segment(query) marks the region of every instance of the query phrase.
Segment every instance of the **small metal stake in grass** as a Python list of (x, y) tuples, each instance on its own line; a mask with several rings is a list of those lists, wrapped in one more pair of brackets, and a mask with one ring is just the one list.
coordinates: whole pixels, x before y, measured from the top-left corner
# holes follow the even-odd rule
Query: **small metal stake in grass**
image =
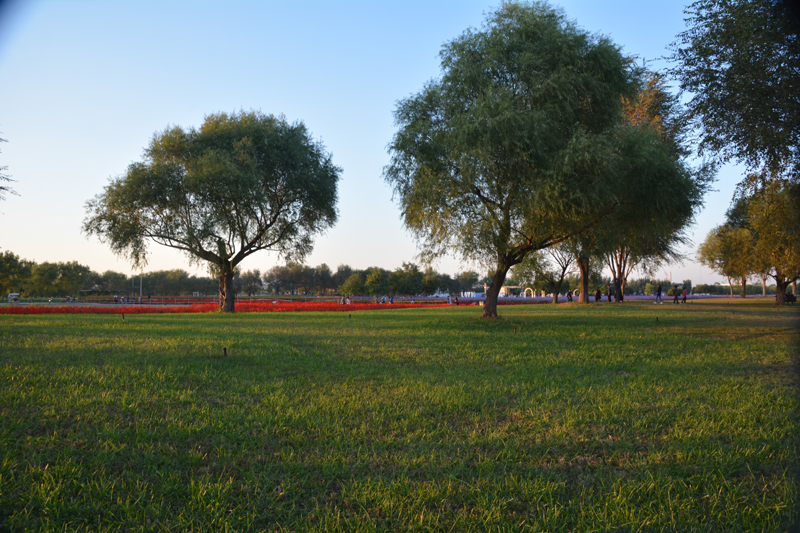
[(351, 317), (352, 319), (352, 315), (348, 315), (350, 319)]
[(516, 334), (517, 330), (516, 326), (514, 329), (514, 334)]
[(125, 320), (125, 316), (123, 312), (122, 317), (123, 322)]
[(223, 353), (224, 357), (227, 357), (227, 349), (225, 346), (223, 349)]
[(656, 320), (658, 323), (659, 320), (657, 316)]

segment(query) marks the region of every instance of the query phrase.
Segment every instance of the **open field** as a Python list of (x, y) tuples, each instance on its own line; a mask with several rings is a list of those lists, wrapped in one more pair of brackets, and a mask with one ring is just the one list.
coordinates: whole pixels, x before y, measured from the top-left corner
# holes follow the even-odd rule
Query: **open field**
[(501, 307), (499, 322), (480, 321), (476, 307), (362, 311), (351, 313), (266, 313), (155, 315), (42, 315), (0, 316), (0, 531), (602, 531), (787, 531), (798, 518), (798, 376), (796, 369), (800, 308), (775, 308), (769, 300), (704, 301), (681, 306), (644, 303)]

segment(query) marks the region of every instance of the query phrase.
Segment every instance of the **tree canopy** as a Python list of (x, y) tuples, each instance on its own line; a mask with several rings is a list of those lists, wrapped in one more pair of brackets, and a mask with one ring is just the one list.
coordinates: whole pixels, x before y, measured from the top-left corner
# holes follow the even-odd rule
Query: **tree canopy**
[(30, 276), (32, 269), (36, 266), (33, 262), (22, 259), (11, 251), (7, 250), (0, 254), (0, 297), (13, 292), (20, 293), (26, 283), (26, 279)]
[(588, 34), (569, 22), (563, 12), (539, 2), (530, 4), (506, 3), (488, 15), (482, 30), (471, 29), (444, 46), (441, 52), (442, 76), (427, 83), (419, 93), (399, 102), (394, 115), (399, 129), (389, 146), (391, 161), (383, 172), (401, 206), (404, 222), (422, 244), (422, 257), (428, 259), (450, 252), (470, 260), (493, 263), (493, 275), (484, 310), (485, 317), (497, 317), (496, 300), (508, 270), (532, 252), (552, 246), (596, 223), (616, 205), (613, 173), (608, 172), (608, 161), (614, 158), (613, 136), (609, 130), (618, 124), (622, 96), (634, 95), (633, 71), (616, 46), (606, 39)]
[(275, 251), (289, 259), (302, 259), (312, 250), (312, 237), (333, 225), (337, 219), (337, 187), (341, 169), (335, 166), (321, 142), (314, 142), (303, 123), (290, 124), (284, 118), (255, 112), (223, 113), (208, 115), (200, 129), (173, 127), (156, 134), (145, 151), (144, 160), (130, 165), (124, 175), (111, 181), (101, 194), (88, 202), (83, 231), (108, 243), (113, 251), (130, 259), (134, 266), (146, 264), (149, 242), (183, 250), (193, 261), (206, 262), (219, 279), (220, 309), (234, 312), (233, 276), (235, 267), (251, 254), (263, 250)]
[(778, 179), (767, 183), (749, 195), (739, 194), (726, 214), (726, 222), (711, 231), (698, 250), (698, 260), (721, 275), (739, 280), (741, 287), (741, 296), (746, 297), (746, 280), (754, 274), (762, 274), (762, 280), (768, 275), (776, 281), (776, 303), (783, 303), (787, 286), (800, 278), (800, 251), (797, 246), (797, 237), (800, 233), (800, 186), (788, 179)]
[(800, 278), (800, 247), (798, 247), (798, 237), (800, 233), (800, 185), (789, 180), (777, 180), (769, 183), (748, 200), (748, 224), (755, 236), (755, 257), (762, 261), (766, 260), (769, 267), (766, 273), (776, 281), (776, 304), (784, 304), (786, 288)]
[(755, 241), (750, 230), (743, 227), (735, 227), (728, 224), (724, 224), (711, 230), (698, 249), (697, 257), (700, 262), (715, 272), (728, 278), (731, 291), (731, 297), (733, 297), (733, 279), (742, 282), (742, 297), (746, 296), (746, 279), (756, 272), (755, 262), (757, 258), (755, 251)]
[(745, 162), (751, 170), (766, 169), (760, 176), (766, 177), (778, 170), (796, 174), (800, 168), (800, 77), (800, 25), (796, 6), (791, 0), (698, 0), (686, 9), (688, 29), (679, 35), (672, 47), (673, 74), (691, 97), (688, 107), (701, 135), (701, 152), (724, 160), (733, 158)]
[(624, 99), (623, 122), (619, 136), (622, 156), (617, 161), (617, 172), (626, 189), (615, 212), (593, 229), (597, 236), (593, 243), (594, 252), (602, 259), (611, 271), (616, 301), (622, 301), (627, 278), (635, 267), (652, 272), (662, 264), (682, 257), (678, 247), (690, 243), (686, 233), (694, 219), (694, 214), (702, 204), (702, 198), (713, 178), (713, 166), (704, 164), (692, 170), (685, 161), (690, 153), (686, 136), (687, 125), (684, 111), (676, 97), (668, 91), (664, 77), (658, 73), (643, 71), (639, 79), (640, 86), (634, 98)]

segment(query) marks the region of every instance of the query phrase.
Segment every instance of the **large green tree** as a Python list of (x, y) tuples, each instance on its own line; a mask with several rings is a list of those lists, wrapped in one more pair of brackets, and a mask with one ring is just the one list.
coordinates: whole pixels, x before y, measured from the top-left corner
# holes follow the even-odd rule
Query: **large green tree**
[(352, 274), (354, 272), (352, 266), (345, 264), (339, 264), (336, 271), (333, 275), (332, 282), (333, 288), (338, 289)]
[(368, 294), (374, 296), (386, 295), (390, 289), (390, 273), (387, 271), (379, 267), (371, 267), (366, 270), (364, 285), (364, 291)]
[(88, 202), (84, 231), (108, 243), (113, 251), (130, 259), (135, 267), (146, 263), (148, 242), (152, 242), (181, 250), (193, 261), (207, 262), (219, 282), (220, 309), (229, 312), (234, 312), (235, 292), (232, 287), (235, 267), (250, 255), (262, 250), (275, 251), (289, 259), (301, 259), (312, 250), (312, 237), (333, 225), (337, 219), (336, 202), (340, 169), (333, 164), (321, 143), (313, 141), (303, 123), (290, 124), (284, 118), (255, 112), (209, 114), (200, 129), (173, 127), (155, 135), (145, 153), (144, 161), (130, 165), (124, 175), (111, 181), (102, 193)]
[(36, 266), (34, 262), (22, 259), (11, 251), (7, 250), (0, 254), (0, 294), (3, 298), (9, 293), (23, 293), (28, 279), (32, 270)]
[(784, 304), (787, 286), (800, 278), (800, 246), (798, 240), (800, 233), (800, 185), (789, 180), (775, 180), (766, 185), (748, 200), (748, 225), (755, 235), (754, 255), (767, 261), (770, 266), (766, 273), (776, 281), (776, 305)]
[(701, 204), (707, 182), (705, 173), (694, 174), (672, 151), (669, 144), (648, 128), (634, 127), (619, 144), (622, 156), (617, 159), (618, 180), (626, 185), (626, 190), (618, 195), (619, 205), (613, 214), (595, 228), (598, 235), (596, 252), (602, 257), (612, 273), (617, 302), (622, 301), (627, 278), (635, 266), (658, 263), (680, 257), (678, 246), (689, 242), (686, 232)]
[(508, 2), (489, 14), (482, 30), (471, 29), (444, 46), (441, 52), (442, 76), (430, 82), (417, 94), (400, 102), (394, 114), (399, 129), (389, 146), (391, 161), (383, 173), (400, 203), (405, 224), (422, 244), (422, 257), (427, 259), (453, 252), (469, 260), (492, 263), (492, 277), (483, 312), (484, 317), (497, 317), (497, 297), (509, 269), (523, 260), (530, 253), (553, 245), (595, 224), (614, 208), (613, 175), (606, 168), (615, 151), (610, 130), (618, 123), (622, 96), (634, 94), (633, 70), (615, 45), (605, 39), (587, 34), (568, 20), (563, 12), (540, 2), (528, 4)]
[(475, 291), (479, 278), (479, 276), (477, 272), (471, 270), (467, 270), (458, 274), (457, 278), (458, 284), (458, 292), (471, 292)]
[(668, 90), (664, 76), (656, 72), (643, 71), (639, 79), (639, 88), (634, 98), (623, 100), (623, 129), (636, 129), (645, 136), (645, 142), (628, 142), (620, 147), (625, 156), (618, 159), (620, 179), (629, 186), (619, 209), (599, 226), (597, 250), (611, 272), (617, 302), (622, 302), (628, 277), (635, 267), (652, 271), (669, 261), (682, 258), (678, 247), (690, 243), (686, 233), (694, 218), (694, 214), (701, 205), (703, 195), (713, 177), (713, 165), (702, 165), (696, 169), (690, 169), (686, 162), (690, 153), (686, 136), (687, 124), (685, 112), (676, 96)]
[[(773, 209), (764, 205), (764, 200), (781, 198), (769, 194), (780, 181), (768, 183), (767, 188), (759, 187), (761, 193), (754, 196), (741, 193), (736, 196), (731, 206), (726, 212), (725, 223), (713, 229), (698, 249), (698, 259), (705, 265), (728, 278), (732, 298), (733, 294), (732, 278), (740, 283), (740, 297), (745, 298), (747, 294), (746, 286), (748, 278), (759, 274), (762, 279), (762, 294), (766, 294), (766, 277), (772, 269), (773, 259), (771, 252), (768, 238), (765, 242), (759, 243), (759, 234), (753, 222), (760, 223), (765, 215)], [(769, 236), (770, 229), (764, 236)], [(791, 231), (791, 223), (787, 230)]]
[(735, 227), (729, 224), (724, 224), (711, 230), (704, 241), (698, 247), (697, 257), (700, 262), (717, 273), (726, 277), (730, 285), (731, 299), (733, 295), (733, 279), (741, 283), (741, 297), (746, 297), (746, 280), (758, 271), (757, 262), (759, 257), (756, 253), (754, 237), (750, 229), (743, 227)]
[(261, 280), (261, 273), (259, 269), (255, 269), (242, 272), (239, 279), (242, 289), (248, 296), (252, 296), (254, 294), (258, 294), (264, 289)]
[(752, 170), (764, 168), (768, 171), (755, 174), (764, 178), (778, 170), (795, 174), (800, 170), (800, 37), (797, 5), (793, 0), (698, 0), (686, 9), (688, 29), (679, 35), (672, 46), (674, 67), (672, 73), (691, 97), (687, 105), (701, 133), (701, 152), (725, 160), (733, 158), (745, 162)]
[(79, 296), (81, 290), (86, 287), (91, 277), (91, 269), (76, 262), (61, 262), (57, 263), (43, 262), (32, 266), (30, 274), (26, 281), (26, 293), (41, 296)]
[(391, 293), (397, 295), (416, 295), (421, 293), (422, 289), (424, 274), (421, 272), (416, 264), (403, 262), (401, 267), (396, 268), (389, 276), (389, 288)]
[(365, 290), (365, 275), (361, 272), (353, 272), (343, 283), (338, 289), (341, 294), (346, 296), (364, 294)]

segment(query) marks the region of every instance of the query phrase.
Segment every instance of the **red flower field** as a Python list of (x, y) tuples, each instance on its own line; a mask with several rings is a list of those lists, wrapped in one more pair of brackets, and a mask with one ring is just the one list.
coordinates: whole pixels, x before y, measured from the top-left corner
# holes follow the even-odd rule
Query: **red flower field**
[[(218, 305), (214, 302), (203, 303), (170, 305), (145, 305), (129, 304), (107, 305), (85, 305), (81, 304), (59, 305), (45, 304), (4, 306), (0, 307), (0, 314), (26, 315), (31, 314), (124, 314), (181, 313), (205, 313), (217, 311)], [(399, 302), (392, 304), (360, 303), (358, 302), (347, 305), (329, 301), (309, 302), (299, 302), (283, 300), (251, 302), (243, 300), (236, 303), (236, 312), (277, 312), (348, 311), (439, 307), (445, 307), (449, 305), (442, 302), (427, 302), (421, 303)], [(499, 305), (520, 304), (530, 304), (527, 302), (499, 302)], [(470, 305), (470, 303), (463, 303), (460, 305)], [(529, 302), (532, 303), (547, 303), (545, 302)]]
[[(0, 314), (124, 314), (179, 313), (204, 313), (217, 311), (218, 307), (217, 303), (201, 303), (188, 305), (169, 305), (161, 306), (120, 304), (116, 305), (82, 305), (78, 304), (68, 305), (22, 305), (0, 307)], [(360, 311), (364, 310), (439, 307), (447, 304), (437, 303), (398, 303), (392, 304), (354, 303), (350, 305), (342, 305), (336, 302), (317, 302), (265, 301), (256, 302), (242, 301), (236, 303), (236, 312), (297, 312), (320, 311)]]

